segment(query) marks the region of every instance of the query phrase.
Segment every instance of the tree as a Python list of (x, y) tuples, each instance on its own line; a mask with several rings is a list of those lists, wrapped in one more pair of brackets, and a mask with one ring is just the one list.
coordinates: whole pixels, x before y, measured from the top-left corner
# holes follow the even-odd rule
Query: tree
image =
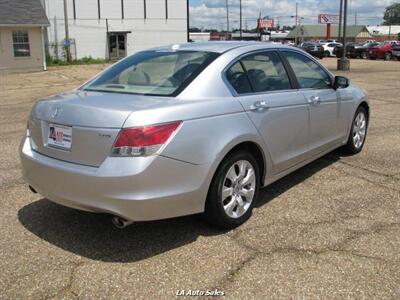
[(201, 32), (201, 29), (196, 27), (191, 27), (189, 30), (189, 32)]
[(400, 24), (400, 2), (396, 2), (398, 3), (393, 3), (393, 4), (387, 7), (386, 7), (383, 19), (384, 19), (384, 21), (383, 25), (395, 25)]

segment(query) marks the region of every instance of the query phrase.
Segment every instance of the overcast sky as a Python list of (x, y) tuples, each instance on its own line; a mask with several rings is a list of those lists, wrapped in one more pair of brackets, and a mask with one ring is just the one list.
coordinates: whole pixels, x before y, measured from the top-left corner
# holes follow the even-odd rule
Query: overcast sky
[[(256, 20), (261, 12), (262, 16), (269, 16), (275, 18), (275, 23), (279, 22), (282, 25), (294, 25), (294, 19), (290, 16), (295, 14), (295, 6), (296, 0), (242, 0), (243, 24), (244, 29), (247, 23), (248, 28), (254, 28), (256, 24)], [(190, 0), (190, 27), (226, 29), (226, 0)], [(374, 25), (381, 24), (383, 15), (384, 8), (396, 1), (390, 0), (348, 0), (349, 6), (349, 24), (354, 24), (356, 19), (355, 15), (357, 12), (357, 24)], [(328, 13), (337, 14), (339, 10), (339, 6), (340, 0), (297, 0), (299, 7), (299, 16), (304, 17), (301, 22), (305, 24), (310, 24), (317, 23), (318, 14), (323, 13)], [(229, 7), (230, 27), (239, 28), (239, 0), (228, 0)]]

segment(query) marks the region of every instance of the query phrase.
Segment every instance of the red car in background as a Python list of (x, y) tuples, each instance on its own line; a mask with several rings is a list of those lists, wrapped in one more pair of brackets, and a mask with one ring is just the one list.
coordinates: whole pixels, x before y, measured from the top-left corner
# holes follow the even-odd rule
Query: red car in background
[(392, 43), (385, 43), (372, 47), (370, 47), (368, 51), (368, 58), (373, 59), (373, 60), (378, 59), (391, 60), (392, 56), (393, 47)]

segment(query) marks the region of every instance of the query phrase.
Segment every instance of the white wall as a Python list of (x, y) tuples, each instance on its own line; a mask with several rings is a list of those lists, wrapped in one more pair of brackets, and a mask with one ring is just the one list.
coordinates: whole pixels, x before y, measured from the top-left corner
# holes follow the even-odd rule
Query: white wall
[[(187, 37), (186, 4), (186, 0), (168, 0), (168, 19), (165, 18), (165, 0), (146, 0), (146, 12), (147, 18), (144, 20), (144, 15), (143, 0), (124, 0), (124, 19), (121, 19), (121, 0), (100, 0), (101, 19), (98, 19), (98, 15), (97, 0), (75, 0), (76, 14), (76, 20), (73, 19), (73, 15), (72, 0), (68, 0), (68, 10), (70, 38), (75, 39), (76, 45), (76, 57), (81, 58), (85, 56), (91, 56), (95, 58), (107, 58), (107, 34), (106, 17), (108, 20), (108, 27), (109, 31), (131, 31), (127, 36), (127, 54), (152, 47), (169, 44), (186, 42)], [(63, 0), (45, 0), (46, 6), (46, 12), (51, 25), (48, 29), (49, 45), (53, 44), (57, 42), (60, 46), (65, 36), (64, 25)], [(50, 52), (54, 55), (54, 51)]]

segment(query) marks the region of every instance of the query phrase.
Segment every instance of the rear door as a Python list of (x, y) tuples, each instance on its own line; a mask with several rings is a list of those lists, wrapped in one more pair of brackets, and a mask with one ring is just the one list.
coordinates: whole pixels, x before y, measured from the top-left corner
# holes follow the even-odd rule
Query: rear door
[(331, 75), (313, 60), (306, 56), (298, 52), (290, 51), (284, 51), (283, 54), (287, 60), (297, 80), (300, 90), (309, 106), (310, 112), (310, 147), (311, 155), (321, 152), (330, 147), (330, 145), (338, 141), (342, 136), (344, 131), (340, 122), (340, 109), (337, 92), (333, 87)]
[(292, 88), (292, 84), (277, 52), (273, 51), (263, 51), (246, 55), (232, 65), (226, 72), (226, 77), (233, 88), (235, 94), (250, 118), (260, 132), (269, 151), (274, 165), (272, 170), (275, 174), (283, 171), (300, 162), (306, 158), (308, 148), (309, 120), (308, 104), (302, 94)]

